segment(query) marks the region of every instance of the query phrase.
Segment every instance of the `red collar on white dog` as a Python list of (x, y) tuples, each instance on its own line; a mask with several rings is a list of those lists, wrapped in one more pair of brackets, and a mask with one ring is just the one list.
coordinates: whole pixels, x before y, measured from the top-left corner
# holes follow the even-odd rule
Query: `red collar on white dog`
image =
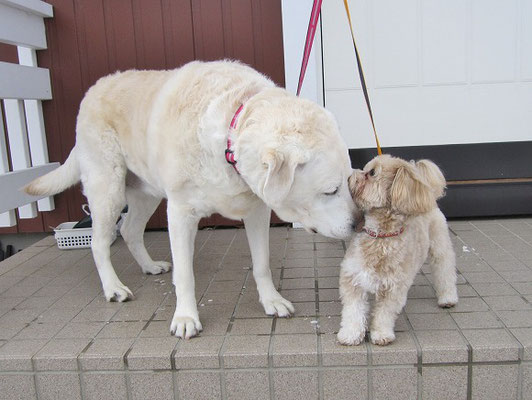
[(386, 233), (387, 232), (375, 232), (365, 227), (361, 229), (363, 231), (370, 236), (374, 238), (386, 238), (398, 236), (404, 232), (404, 227), (402, 227), (399, 231)]
[[(231, 147), (232, 147), (232, 141), (228, 135), (227, 142), (227, 146), (225, 152), (225, 157), (227, 162), (232, 165), (236, 172), (240, 174), (236, 166), (237, 162), (235, 159), (234, 152)], [(238, 121), (239, 116), (243, 108), (243, 104), (241, 104), (235, 113), (231, 121), (229, 129), (229, 135), (235, 129)]]

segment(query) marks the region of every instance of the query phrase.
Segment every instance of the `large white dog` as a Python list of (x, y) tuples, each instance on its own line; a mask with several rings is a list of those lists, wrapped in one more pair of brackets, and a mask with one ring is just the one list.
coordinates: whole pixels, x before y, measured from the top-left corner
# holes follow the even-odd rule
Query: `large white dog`
[(216, 212), (233, 219), (244, 219), (260, 301), (268, 315), (289, 316), (294, 310), (292, 304), (281, 296), (274, 287), (269, 266), (269, 225), (271, 208), (285, 221), (302, 223), (307, 229), (330, 237), (345, 238), (351, 234), (356, 224), (356, 211), (348, 187), (348, 178), (352, 172), (347, 149), (341, 138), (333, 116), (323, 108), (309, 101), (295, 97), (253, 69), (237, 62), (220, 61), (216, 62), (193, 62), (172, 71), (129, 71), (102, 78), (88, 91), (81, 104), (76, 127), (76, 144), (63, 166), (29, 184), (24, 190), (33, 195), (50, 195), (58, 193), (81, 180), (92, 213), (93, 223), (92, 251), (107, 301), (125, 301), (133, 294), (117, 277), (110, 260), (111, 234), (121, 210), (127, 202), (129, 210), (121, 232), (132, 254), (145, 273), (156, 274), (169, 271), (171, 264), (161, 261), (153, 261), (145, 249), (143, 235), (146, 223), (163, 197), (168, 199), (168, 225), (173, 261), (173, 280), (176, 290), (177, 303), (170, 329), (178, 337), (189, 338), (201, 331), (194, 289), (193, 260), (194, 241), (199, 219)]

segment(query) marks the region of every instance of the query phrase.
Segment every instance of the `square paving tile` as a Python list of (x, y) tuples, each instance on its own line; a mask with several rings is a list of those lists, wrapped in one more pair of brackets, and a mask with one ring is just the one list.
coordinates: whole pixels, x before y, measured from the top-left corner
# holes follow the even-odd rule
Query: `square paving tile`
[(240, 335), (261, 334), (265, 334), (267, 335), (271, 333), (273, 318), (257, 318), (253, 319), (235, 319), (232, 325), (231, 331), (231, 335)]
[(168, 371), (156, 371), (158, 372), (138, 373), (130, 373), (128, 377), (132, 400), (142, 400), (147, 399), (160, 400), (171, 399), (174, 397), (173, 376), (172, 372)]
[(229, 399), (250, 399), (265, 400), (270, 399), (269, 378), (269, 373), (266, 371), (256, 371), (252, 370), (244, 371), (236, 371), (226, 370), (224, 374), (226, 394)]
[(393, 399), (409, 400), (417, 398), (417, 369), (413, 368), (397, 368), (395, 369), (376, 369), (371, 371), (373, 387), (373, 398), (377, 400), (386, 400), (390, 398), (390, 393), (394, 394)]
[(135, 339), (125, 338), (120, 339), (94, 339), (89, 347), (78, 357), (82, 369), (94, 371), (105, 370), (119, 370), (124, 369), (124, 356), (131, 347)]
[(63, 373), (59, 374), (55, 373), (42, 373), (35, 376), (35, 382), (39, 395), (39, 399), (48, 400), (81, 400), (81, 387), (79, 373)]
[(498, 328), (503, 326), (501, 321), (491, 312), (467, 312), (463, 313), (453, 313), (451, 314), (453, 318), (457, 324), (461, 329), (469, 329), (482, 328), (486, 329), (491, 328)]
[(518, 369), (518, 365), (481, 365), (472, 367), (472, 399), (479, 400), (494, 399), (515, 399), (517, 395)]
[(219, 368), (219, 355), (224, 339), (222, 336), (201, 336), (190, 340), (180, 340), (175, 349), (174, 357), (175, 367), (177, 369), (215, 368)]
[(88, 400), (94, 400), (106, 398), (116, 400), (127, 400), (126, 376), (122, 373), (107, 374), (97, 373), (87, 373), (82, 376), (82, 380), (84, 389), (84, 397)]
[(323, 373), (323, 389), (324, 399), (349, 399), (354, 398), (362, 400), (367, 398), (368, 389), (367, 386), (368, 378), (367, 380), (368, 370), (360, 368), (362, 369), (338, 370), (328, 370)]
[(49, 342), (38, 352), (33, 357), (34, 369), (42, 371), (57, 371), (70, 370), (74, 371), (78, 370), (77, 358), (85, 348), (89, 345), (90, 341), (89, 339), (54, 339)]
[(191, 371), (178, 371), (176, 379), (177, 391), (180, 399), (221, 399), (221, 393), (220, 372), (211, 371), (205, 372)]
[(368, 351), (367, 344), (364, 342), (356, 346), (345, 346), (340, 344), (336, 339), (336, 334), (324, 334), (320, 336), (322, 362), (324, 366), (353, 366), (360, 365), (362, 366), (367, 365), (368, 357), (367, 355)]
[(273, 365), (277, 367), (306, 366), (314, 366), (318, 364), (317, 351), (317, 335), (313, 334), (301, 334), (297, 335), (274, 335), (272, 339), (272, 349)]
[(270, 336), (258, 335), (247, 335), (245, 336), (231, 336), (226, 338), (223, 348), (222, 354), (224, 366), (226, 368), (240, 368), (263, 367), (267, 367), (270, 342)]
[(132, 346), (127, 355), (127, 362), (130, 370), (155, 370), (172, 369), (172, 353), (180, 339), (172, 336), (167, 337), (151, 338), (138, 338)]
[(318, 371), (278, 370), (273, 371), (273, 387), (275, 399), (284, 400), (313, 400), (319, 398), (318, 383)]
[(472, 347), (473, 357), (473, 362), (486, 361), (513, 361), (518, 359), (519, 348), (520, 346), (519, 342), (514, 338), (504, 329), (482, 329), (478, 330), (463, 330), (462, 332)]
[(378, 365), (383, 364), (391, 365), (392, 364), (416, 364), (418, 360), (418, 356), (416, 344), (412, 335), (410, 332), (396, 332), (396, 340), (387, 346), (381, 346), (368, 343), (374, 364)]
[(468, 373), (467, 366), (447, 366), (445, 367), (423, 367), (423, 379), (422, 398), (425, 399), (452, 400), (467, 400), (467, 380)]
[(422, 331), (416, 331), (415, 335), (421, 348), (423, 363), (440, 363), (463, 362), (468, 362), (468, 348), (467, 343), (462, 336), (457, 330), (448, 331), (444, 330), (426, 330)]

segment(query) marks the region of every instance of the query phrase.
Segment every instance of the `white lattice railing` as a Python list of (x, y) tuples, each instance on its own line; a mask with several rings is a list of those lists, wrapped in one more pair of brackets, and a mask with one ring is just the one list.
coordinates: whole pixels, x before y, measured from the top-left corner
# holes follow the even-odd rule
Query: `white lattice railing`
[[(52, 6), (39, 0), (0, 0), (0, 42), (16, 46), (18, 51), (19, 64), (0, 62), (0, 98), (4, 102), (5, 124), (7, 128), (7, 141), (1, 112), (0, 117), (0, 227), (12, 226), (16, 224), (14, 209), (18, 208), (19, 219), (33, 218), (37, 216), (37, 211), (49, 211), (54, 209), (53, 197), (43, 198), (33, 197), (25, 194), (19, 189), (32, 180), (56, 168), (59, 163), (49, 163), (41, 100), (52, 99), (49, 70), (37, 67), (36, 50), (47, 48), (44, 19), (54, 16)], [(8, 153), (11, 160), (11, 169), (8, 160)]]

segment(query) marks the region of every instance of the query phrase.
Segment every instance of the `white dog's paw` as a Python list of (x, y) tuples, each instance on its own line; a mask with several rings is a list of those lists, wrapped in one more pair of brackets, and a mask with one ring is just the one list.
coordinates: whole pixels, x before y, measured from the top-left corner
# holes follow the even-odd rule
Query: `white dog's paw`
[(455, 291), (454, 291), (450, 293), (446, 293), (438, 297), (438, 303), (439, 307), (444, 308), (449, 308), (455, 306), (458, 302), (458, 296), (455, 289)]
[(165, 273), (169, 271), (171, 269), (172, 265), (171, 263), (164, 261), (154, 261), (152, 265), (142, 266), (142, 269), (143, 273), (150, 275), (155, 275)]
[(197, 317), (179, 315), (177, 309), (171, 323), (170, 330), (171, 334), (183, 339), (188, 339), (197, 335), (202, 331), (202, 325)]
[(283, 297), (279, 295), (271, 299), (260, 300), (267, 315), (281, 317), (281, 318), (290, 317), (294, 313), (295, 309), (291, 302), (283, 298)]
[(104, 293), (105, 297), (108, 302), (124, 302), (130, 300), (134, 298), (133, 294), (129, 288), (120, 282), (115, 283), (115, 284), (104, 287)]
[(348, 327), (343, 327), (338, 331), (337, 338), (339, 343), (345, 345), (358, 345), (364, 341), (365, 335), (365, 329), (360, 329), (359, 327), (352, 326)]
[(395, 339), (395, 335), (393, 331), (389, 331), (371, 330), (370, 335), (372, 344), (373, 343), (374, 344), (383, 346), (392, 343)]

